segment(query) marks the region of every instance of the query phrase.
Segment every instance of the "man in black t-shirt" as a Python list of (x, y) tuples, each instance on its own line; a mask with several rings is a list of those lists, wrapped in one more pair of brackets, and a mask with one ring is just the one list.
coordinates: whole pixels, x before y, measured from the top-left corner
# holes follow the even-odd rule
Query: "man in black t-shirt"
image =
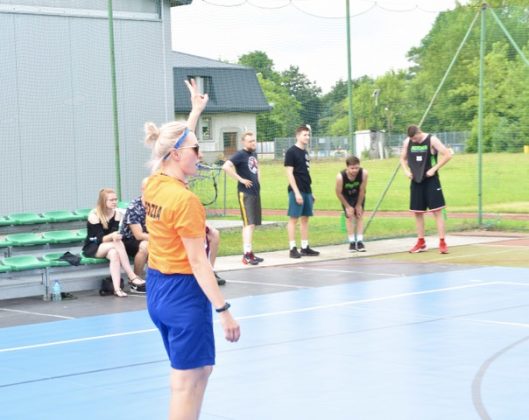
[[(289, 184), (288, 189), (289, 202), (288, 215), (290, 217), (287, 228), (289, 240), (290, 258), (299, 258), (302, 256), (318, 256), (319, 252), (310, 248), (308, 239), (309, 229), (309, 217), (313, 215), (313, 208), (314, 198), (311, 187), (310, 166), (310, 158), (307, 149), (310, 139), (310, 129), (306, 126), (300, 126), (296, 131), (296, 143), (286, 151), (284, 162), (286, 169)], [(301, 245), (300, 253), (297, 249), (295, 238), (295, 231), (298, 218), (300, 221)]]
[(445, 226), (442, 211), (445, 207), (445, 202), (438, 174), (438, 170), (451, 159), (451, 153), (437, 137), (427, 133), (423, 133), (417, 125), (410, 125), (407, 131), (408, 136), (404, 141), (400, 159), (401, 165), (406, 175), (410, 180), (410, 209), (415, 216), (418, 238), (417, 242), (408, 252), (415, 253), (426, 251), (427, 247), (424, 238), (425, 234), (424, 215), (428, 210), (432, 212), (436, 221), (439, 238), (439, 253), (448, 254), (448, 249), (445, 239)]
[(256, 138), (253, 132), (245, 132), (242, 136), (242, 142), (243, 148), (237, 152), (224, 163), (223, 169), (229, 176), (238, 181), (237, 187), (238, 191), (238, 200), (240, 207), (243, 224), (242, 234), (243, 238), (243, 255), (242, 262), (245, 264), (256, 265), (264, 260), (262, 258), (255, 256), (252, 250), (252, 239), (255, 226), (261, 225), (260, 183), (257, 157), (255, 152), (256, 148)]

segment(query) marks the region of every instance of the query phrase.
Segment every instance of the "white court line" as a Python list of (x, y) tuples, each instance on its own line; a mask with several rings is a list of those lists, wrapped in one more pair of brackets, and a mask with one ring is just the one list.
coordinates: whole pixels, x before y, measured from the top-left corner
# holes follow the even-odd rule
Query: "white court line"
[(363, 271), (348, 270), (328, 269), (318, 269), (302, 267), (297, 267), (294, 269), (301, 270), (309, 271), (330, 272), (343, 273), (364, 274), (368, 274), (382, 276), (401, 277), (405, 277), (408, 276), (403, 274), (385, 273), (374, 273)]
[(512, 285), (525, 286), (529, 286), (529, 283), (514, 282), (508, 281), (499, 281), (499, 283), (504, 284)]
[(387, 296), (374, 298), (370, 298), (343, 302), (325, 305), (321, 305), (304, 308), (285, 311), (272, 312), (263, 314), (253, 315), (242, 317), (237, 317), (237, 319), (246, 319), (263, 318), (273, 316), (288, 314), (299, 313), (317, 310), (341, 307), (351, 305), (385, 301), (397, 299), (405, 297), (429, 294), (448, 291), (479, 287), (487, 285), (497, 285), (502, 283), (500, 282), (485, 282), (478, 284), (472, 284), (436, 289), (432, 289), (424, 291), (416, 292), (403, 293)]
[(156, 327), (151, 329), (139, 330), (135, 331), (97, 336), (66, 340), (23, 346), (8, 348), (0, 349), (0, 353), (7, 352), (22, 350), (33, 349), (53, 346), (65, 344), (80, 343), (78, 342), (92, 341), (115, 337), (127, 336), (132, 335), (147, 333), (158, 331)]
[(306, 286), (292, 285), (276, 283), (264, 282), (241, 281), (233, 280), (227, 280), (228, 283), (247, 284), (252, 284), (264, 286), (275, 286), (289, 288), (301, 289), (305, 289), (309, 287)]
[[(429, 294), (448, 291), (479, 287), (487, 285), (493, 285), (504, 284), (501, 282), (487, 282), (489, 283), (472, 284), (436, 289), (432, 289), (424, 291), (404, 293), (381, 297), (348, 301), (325, 305), (321, 305), (304, 308), (282, 311), (272, 312), (246, 316), (236, 317), (237, 320), (244, 320), (262, 318), (306, 312), (318, 310), (335, 308), (340, 307), (358, 304), (384, 301), (397, 299), (405, 297)], [(134, 331), (123, 333), (119, 333), (90, 337), (67, 340), (15, 347), (0, 349), (0, 353), (39, 348), (65, 344), (77, 343), (87, 341), (101, 340), (102, 339), (148, 333), (157, 331), (156, 328)], [(215, 323), (220, 322), (216, 319)]]
[(509, 326), (525, 328), (529, 328), (529, 324), (525, 323), (510, 322), (504, 321), (499, 321), (487, 320), (468, 318), (460, 318), (463, 320), (468, 321), (485, 324), (489, 324), (505, 326)]
[(27, 314), (31, 315), (35, 315), (51, 317), (59, 318), (64, 319), (75, 319), (75, 317), (64, 316), (60, 315), (49, 314), (37, 312), (19, 310), (3, 308), (0, 308), (1, 312), (2, 311)]
[[(451, 255), (449, 254), (442, 257), (442, 260), (454, 260), (466, 258), (471, 257), (483, 257), (483, 253), (474, 253), (476, 254)], [(512, 252), (512, 249), (505, 249), (507, 250), (497, 251), (493, 252), (494, 255), (504, 253), (508, 253)], [(424, 263), (436, 262), (440, 262), (440, 260), (438, 259), (429, 259), (431, 260), (427, 260), (421, 261)], [(480, 245), (484, 245), (482, 244), (477, 244)]]

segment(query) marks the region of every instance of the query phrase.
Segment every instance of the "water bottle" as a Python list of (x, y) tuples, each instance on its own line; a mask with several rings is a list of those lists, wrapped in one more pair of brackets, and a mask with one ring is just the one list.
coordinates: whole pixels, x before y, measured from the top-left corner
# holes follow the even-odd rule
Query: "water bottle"
[(60, 301), (62, 300), (61, 291), (61, 286), (58, 280), (55, 280), (53, 285), (52, 287), (51, 300), (54, 301)]

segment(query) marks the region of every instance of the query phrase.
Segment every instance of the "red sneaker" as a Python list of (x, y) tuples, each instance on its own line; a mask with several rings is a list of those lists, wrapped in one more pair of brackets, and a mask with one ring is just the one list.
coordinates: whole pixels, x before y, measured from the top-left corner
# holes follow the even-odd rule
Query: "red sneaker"
[(423, 241), (418, 241), (409, 251), (409, 253), (417, 253), (427, 251), (427, 247), (425, 242)]
[(247, 253), (243, 255), (242, 260), (243, 264), (248, 265), (258, 265), (259, 262), (256, 260), (253, 254), (254, 253)]
[(439, 246), (439, 252), (442, 254), (448, 254), (448, 248), (446, 242), (442, 241), (440, 241)]

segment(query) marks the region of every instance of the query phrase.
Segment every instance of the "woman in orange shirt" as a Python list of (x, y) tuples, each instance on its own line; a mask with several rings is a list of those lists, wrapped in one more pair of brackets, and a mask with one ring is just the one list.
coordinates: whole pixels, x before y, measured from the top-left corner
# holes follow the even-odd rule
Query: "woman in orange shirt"
[(169, 419), (198, 419), (207, 382), (215, 361), (215, 350), (213, 332), (212, 305), (219, 315), (226, 340), (234, 342), (240, 338), (240, 327), (229, 311), (230, 305), (224, 299), (204, 250), (205, 238), (205, 210), (197, 196), (187, 188), (187, 178), (195, 174), (201, 155), (196, 135), (189, 129), (194, 127), (208, 100), (208, 96), (200, 94), (194, 80), (185, 82), (191, 94), (192, 110), (187, 122), (170, 122), (158, 128), (152, 123), (145, 124), (146, 144), (152, 147), (151, 167), (155, 174), (148, 179), (144, 194), (147, 228), (149, 232), (149, 258), (148, 265), (147, 306), (151, 318), (160, 331), (171, 363), (171, 396), (169, 412)]

